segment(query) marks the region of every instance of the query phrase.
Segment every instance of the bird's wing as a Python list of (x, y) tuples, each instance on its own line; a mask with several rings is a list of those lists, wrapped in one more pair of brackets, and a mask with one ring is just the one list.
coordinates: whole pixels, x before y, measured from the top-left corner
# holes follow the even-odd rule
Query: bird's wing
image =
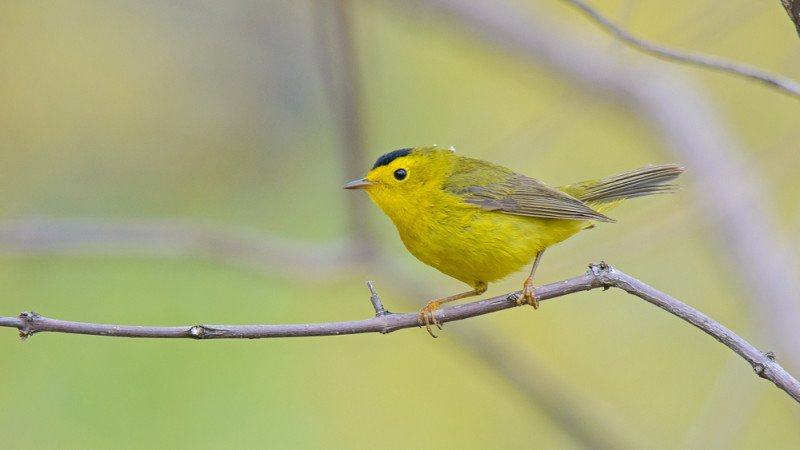
[(477, 206), (483, 209), (517, 215), (548, 218), (587, 220), (610, 222), (614, 220), (590, 208), (579, 200), (557, 189), (552, 188), (537, 180), (513, 172), (503, 174), (503, 181), (499, 182), (480, 184), (469, 184), (469, 180), (474, 178), (468, 173), (453, 175), (446, 181), (443, 187), (446, 192), (461, 197), (464, 202)]

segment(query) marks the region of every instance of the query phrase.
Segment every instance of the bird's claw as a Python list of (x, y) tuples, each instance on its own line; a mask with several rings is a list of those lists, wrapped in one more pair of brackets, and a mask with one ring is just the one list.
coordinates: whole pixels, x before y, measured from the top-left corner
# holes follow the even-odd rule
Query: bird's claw
[(434, 338), (439, 337), (435, 334), (434, 334), (431, 328), (431, 324), (433, 324), (441, 330), (442, 326), (438, 321), (436, 317), (435, 311), (439, 309), (439, 303), (433, 300), (420, 310), (418, 317), (419, 326), (425, 325), (428, 332)]
[(532, 282), (530, 280), (526, 280), (524, 284), (522, 289), (521, 294), (517, 299), (517, 305), (521, 305), (524, 303), (530, 304), (534, 309), (538, 309), (539, 305), (539, 302), (535, 294), (535, 289)]

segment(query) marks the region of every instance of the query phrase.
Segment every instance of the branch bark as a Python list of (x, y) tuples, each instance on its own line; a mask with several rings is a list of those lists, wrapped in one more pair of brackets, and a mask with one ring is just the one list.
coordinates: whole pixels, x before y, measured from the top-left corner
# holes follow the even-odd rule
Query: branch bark
[[(324, 336), (376, 332), (384, 334), (406, 328), (418, 327), (418, 313), (396, 314), (386, 311), (374, 291), (370, 299), (377, 313), (374, 318), (345, 322), (275, 325), (204, 325), (165, 327), (124, 326), (74, 322), (47, 318), (32, 312), (24, 312), (17, 317), (0, 317), (0, 327), (12, 327), (18, 329), (23, 340), (38, 332), (54, 332), (123, 337), (217, 339), (226, 338), (246, 338), (251, 339), (285, 337)], [(590, 270), (580, 276), (536, 288), (537, 298), (542, 301), (578, 292), (599, 288), (607, 289), (611, 287), (619, 288), (677, 316), (707, 333), (745, 359), (760, 377), (770, 380), (800, 403), (800, 383), (780, 366), (771, 352), (763, 353), (728, 329), (697, 310), (605, 264), (590, 265)], [(505, 295), (441, 309), (435, 313), (440, 323), (462, 320), (518, 306), (516, 302), (519, 291)]]
[(800, 35), (800, 0), (781, 0), (782, 4), (794, 25), (799, 37)]

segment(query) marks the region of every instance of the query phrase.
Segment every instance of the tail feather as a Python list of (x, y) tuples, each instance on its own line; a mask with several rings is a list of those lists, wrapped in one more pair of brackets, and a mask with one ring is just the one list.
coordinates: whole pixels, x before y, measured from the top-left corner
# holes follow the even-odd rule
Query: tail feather
[(560, 189), (586, 203), (603, 203), (620, 201), (624, 199), (674, 191), (678, 189), (678, 185), (667, 183), (679, 177), (684, 171), (683, 167), (673, 164), (656, 165), (649, 165), (636, 169), (598, 180), (587, 181)]

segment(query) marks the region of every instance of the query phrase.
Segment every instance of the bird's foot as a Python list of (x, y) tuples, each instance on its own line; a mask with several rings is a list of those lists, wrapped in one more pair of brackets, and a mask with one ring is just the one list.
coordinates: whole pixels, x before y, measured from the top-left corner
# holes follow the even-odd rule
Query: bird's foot
[(535, 294), (535, 288), (531, 280), (526, 280), (524, 283), (523, 288), (520, 295), (517, 300), (517, 304), (521, 305), (524, 303), (530, 304), (534, 309), (538, 309), (539, 305), (539, 302)]
[(431, 324), (433, 324), (441, 330), (443, 326), (437, 321), (435, 312), (439, 309), (440, 303), (439, 301), (430, 301), (426, 306), (421, 309), (419, 313), (418, 320), (419, 326), (425, 325), (428, 332), (431, 336), (435, 338), (437, 337), (433, 332), (431, 328)]

